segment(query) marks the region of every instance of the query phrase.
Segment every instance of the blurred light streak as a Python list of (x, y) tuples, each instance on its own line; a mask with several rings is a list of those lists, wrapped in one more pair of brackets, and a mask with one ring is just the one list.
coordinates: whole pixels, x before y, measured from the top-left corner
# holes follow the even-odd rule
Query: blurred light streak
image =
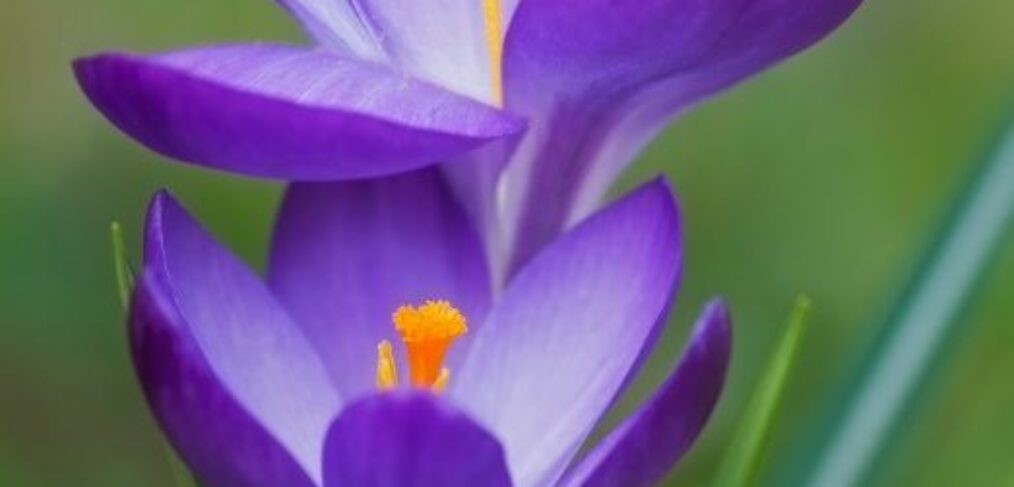
[(966, 194), (959, 199), (951, 220), (944, 225), (933, 248), (885, 325), (884, 338), (862, 366), (862, 371), (842, 410), (821, 438), (815, 449), (809, 449), (809, 475), (803, 485), (819, 487), (850, 487), (862, 484), (877, 457), (883, 452), (892, 432), (940, 353), (948, 335), (961, 320), (959, 315), (966, 305), (996, 252), (1008, 237), (1014, 211), (1014, 123), (1003, 135)]

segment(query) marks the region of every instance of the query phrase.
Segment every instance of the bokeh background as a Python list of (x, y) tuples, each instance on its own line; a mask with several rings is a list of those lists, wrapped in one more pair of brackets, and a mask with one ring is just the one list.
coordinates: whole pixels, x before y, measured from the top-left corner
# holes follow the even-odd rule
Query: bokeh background
[[(727, 295), (736, 315), (736, 347), (730, 383), (718, 414), (699, 444), (669, 480), (673, 485), (703, 485), (711, 479), (747, 397), (779, 335), (796, 292), (809, 292), (817, 306), (767, 464), (771, 473), (785, 465), (818, 420), (823, 406), (875, 333), (883, 313), (896, 298), (948, 207), (1014, 102), (1014, 3), (994, 0), (869, 0), (846, 26), (821, 45), (707, 103), (666, 130), (624, 179), (623, 188), (659, 172), (669, 173), (680, 195), (687, 222), (688, 261), (684, 290), (657, 355), (618, 410), (627, 411), (663, 374), (678, 352), (694, 313), (710, 294)], [(75, 56), (110, 48), (154, 50), (204, 42), (255, 39), (300, 40), (295, 25), (268, 0), (6, 0), (0, 14), (0, 486), (172, 486), (162, 441), (136, 386), (126, 349), (124, 320), (116, 296), (107, 232), (110, 219), (124, 222), (130, 254), (136, 256), (143, 208), (154, 189), (169, 186), (219, 236), (256, 267), (262, 267), (266, 238), (280, 191), (279, 185), (235, 178), (166, 162), (118, 134), (86, 103), (73, 82), (68, 62)], [(877, 485), (1014, 485), (1014, 381), (1014, 246), (1008, 242), (967, 311), (899, 435), (872, 480)]]

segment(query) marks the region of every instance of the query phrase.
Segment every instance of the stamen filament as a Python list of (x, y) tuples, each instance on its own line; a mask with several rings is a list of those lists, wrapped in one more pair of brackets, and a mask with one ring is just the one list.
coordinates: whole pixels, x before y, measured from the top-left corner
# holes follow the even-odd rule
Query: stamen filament
[(496, 106), (503, 107), (504, 101), (502, 74), (503, 39), (501, 0), (481, 0), (482, 4), (485, 37), (489, 59), (493, 101)]
[(376, 379), (376, 385), (378, 389), (385, 390), (394, 388), (398, 384), (397, 372), (391, 343), (387, 340), (383, 340), (378, 345), (378, 357)]

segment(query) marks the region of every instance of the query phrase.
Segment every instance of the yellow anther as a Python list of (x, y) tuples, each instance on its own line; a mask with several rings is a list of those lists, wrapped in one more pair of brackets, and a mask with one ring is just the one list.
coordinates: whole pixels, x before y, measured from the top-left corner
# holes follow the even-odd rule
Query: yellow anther
[(393, 389), (398, 383), (397, 370), (394, 359), (392, 347), (391, 343), (387, 340), (383, 340), (378, 345), (378, 353), (376, 379), (376, 386), (382, 390)]
[(394, 313), (392, 317), (396, 329), (406, 343), (453, 339), (467, 331), (466, 321), (463, 315), (446, 300), (428, 300), (418, 307), (408, 306), (401, 306)]
[(493, 102), (499, 107), (503, 106), (502, 58), (503, 48), (502, 10), (500, 0), (481, 0), (482, 4), (484, 29), (490, 66)]
[[(446, 300), (430, 300), (417, 307), (409, 306), (401, 306), (394, 313), (392, 317), (396, 330), (400, 335), (406, 348), (410, 381), (413, 386), (426, 388), (439, 393), (447, 386), (450, 374), (450, 370), (442, 366), (446, 351), (455, 338), (467, 332), (465, 317)], [(392, 345), (387, 339), (378, 344), (378, 353), (376, 375), (376, 386), (383, 391), (398, 386), (397, 368), (394, 357)]]
[[(443, 378), (442, 388), (446, 383), (449, 370), (445, 375), (442, 365), (447, 350), (453, 340), (467, 331), (465, 317), (447, 301), (431, 300), (417, 307), (403, 306), (397, 309), (392, 317), (395, 327), (406, 347), (410, 380), (411, 384), (418, 387), (433, 388)], [(381, 366), (382, 359), (378, 364), (378, 385), (380, 384)], [(393, 357), (391, 361), (393, 370)]]

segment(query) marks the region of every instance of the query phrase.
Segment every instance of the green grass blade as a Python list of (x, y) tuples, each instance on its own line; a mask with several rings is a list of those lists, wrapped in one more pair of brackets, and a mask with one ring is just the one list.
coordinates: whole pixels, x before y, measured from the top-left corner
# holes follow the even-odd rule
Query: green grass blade
[(769, 444), (771, 432), (784, 395), (789, 376), (797, 357), (797, 352), (806, 327), (806, 322), (812, 307), (810, 299), (805, 296), (799, 296), (796, 301), (780, 343), (769, 361), (761, 381), (752, 395), (727, 454), (720, 468), (715, 485), (719, 487), (745, 487), (757, 484), (757, 476)]
[(998, 249), (1008, 238), (1014, 215), (1014, 126), (1010, 126), (994, 151), (984, 160), (974, 181), (956, 203), (949, 219), (938, 233), (933, 246), (882, 327), (883, 333), (861, 362), (842, 405), (826, 429), (821, 431), (813, 446), (805, 450), (798, 464), (808, 469), (803, 485), (825, 487), (849, 487), (863, 484), (880, 458), (889, 451), (900, 421), (915, 409), (916, 390), (926, 383), (931, 369), (938, 370), (946, 349), (946, 339), (960, 322), (959, 315), (966, 308)]
[(133, 287), (133, 276), (127, 259), (125, 256), (125, 247), (123, 242), (122, 227), (119, 222), (113, 221), (110, 225), (110, 233), (114, 263), (114, 268), (119, 298), (123, 308), (126, 309), (129, 304), (130, 294)]

